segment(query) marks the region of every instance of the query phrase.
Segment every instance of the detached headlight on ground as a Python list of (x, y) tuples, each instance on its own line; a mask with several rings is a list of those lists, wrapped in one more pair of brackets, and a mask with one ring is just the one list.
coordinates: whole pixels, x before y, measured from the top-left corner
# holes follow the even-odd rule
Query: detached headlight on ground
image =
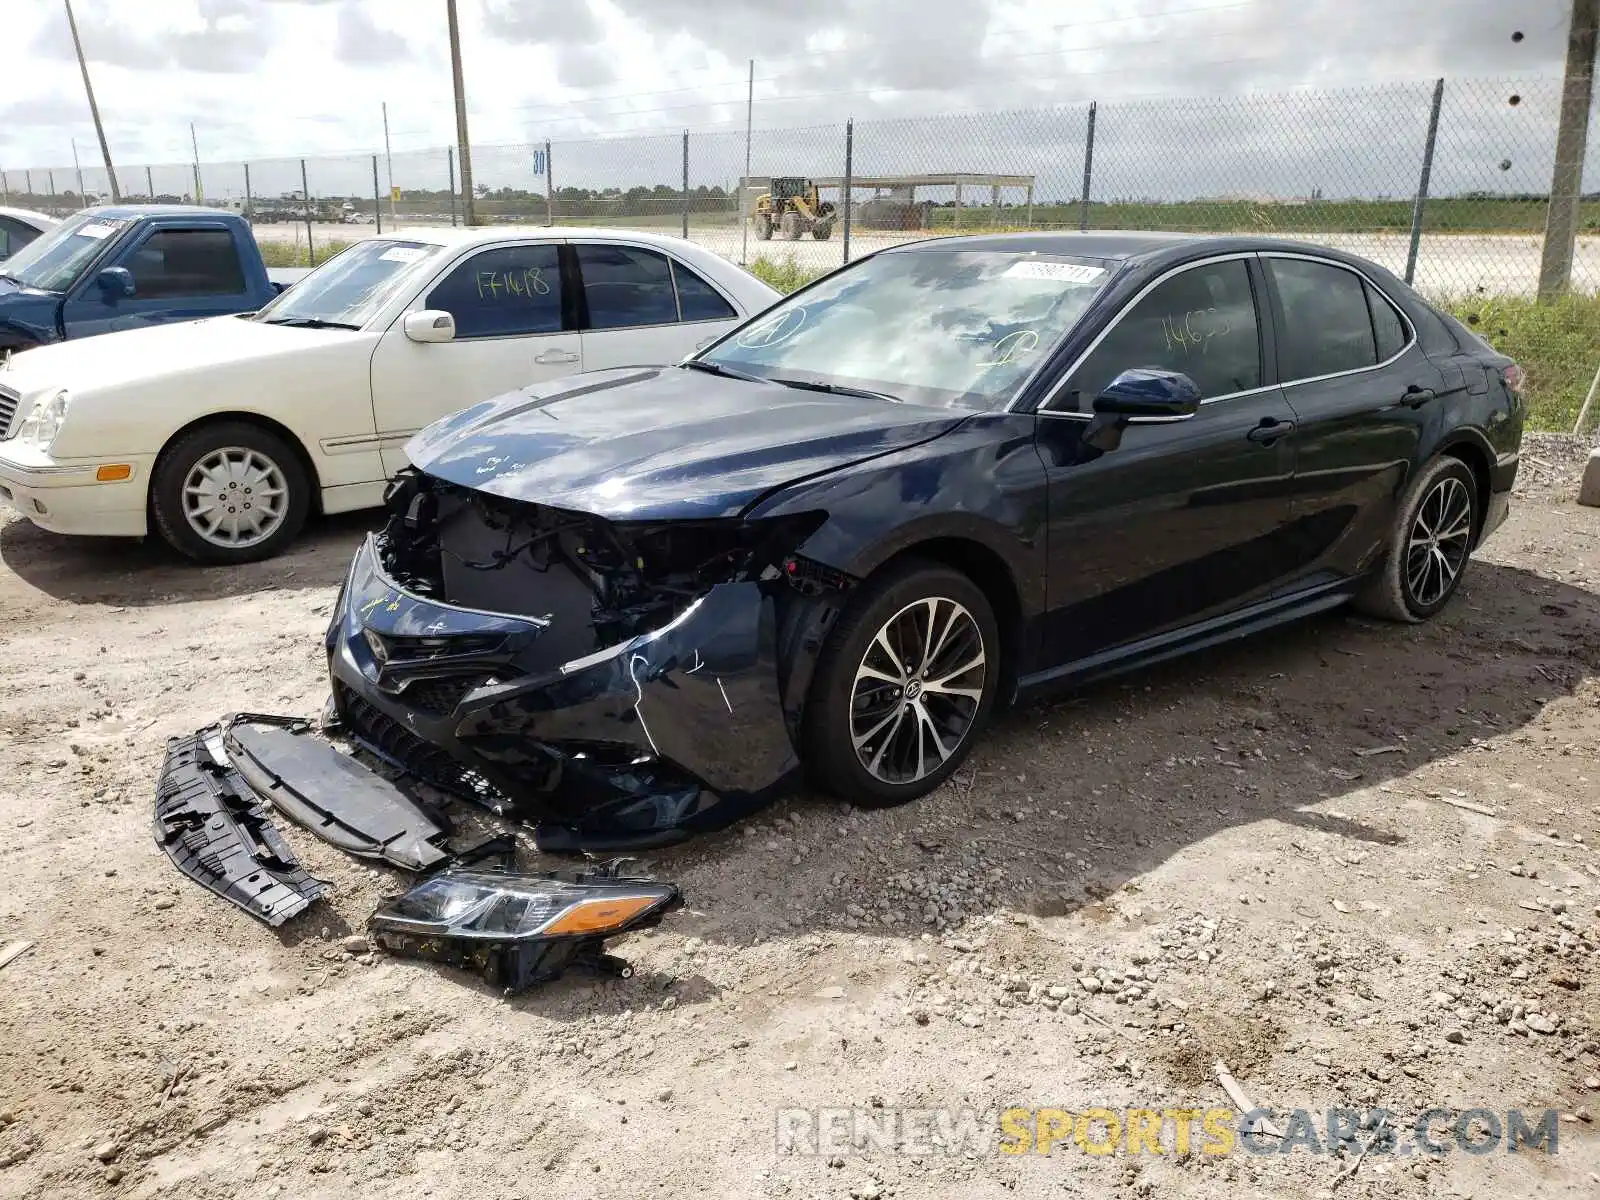
[(604, 939), (658, 924), (666, 913), (683, 906), (681, 891), (674, 884), (616, 877), (604, 868), (597, 871), (528, 875), (482, 869), (446, 871), (433, 875), (406, 893), (382, 902), (370, 922), (375, 942), (391, 953), (427, 959), (478, 971), (490, 982), (513, 990), (556, 977), (573, 965), (627, 978), (633, 971), (625, 962), (603, 952)]
[(49, 449), (65, 418), (70, 404), (70, 395), (66, 390), (62, 390), (49, 397), (36, 401), (18, 431), (18, 438), (44, 450)]

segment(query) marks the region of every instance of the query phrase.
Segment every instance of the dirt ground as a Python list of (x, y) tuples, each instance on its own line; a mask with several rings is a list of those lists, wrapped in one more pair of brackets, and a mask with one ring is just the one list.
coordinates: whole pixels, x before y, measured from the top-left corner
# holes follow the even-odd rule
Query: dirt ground
[[(612, 1197), (1387, 1196), (1597, 1196), (1600, 1182), (1600, 854), (1600, 513), (1571, 503), (1578, 452), (1547, 438), (1527, 445), (1518, 505), (1476, 561), (1452, 607), (1426, 627), (1392, 627), (1340, 613), (1002, 717), (962, 772), (930, 799), (892, 812), (865, 812), (802, 794), (741, 827), (646, 859), (647, 870), (682, 882), (690, 907), (617, 947), (638, 969), (630, 981), (574, 977), (509, 999), (467, 975), (345, 948), (398, 874), (371, 870), (281, 821), (285, 835), (334, 894), (274, 933), (182, 878), (151, 842), (152, 787), (166, 740), (236, 709), (315, 714), (327, 691), (319, 638), (361, 521), (325, 523), (285, 558), (243, 570), (195, 570), (139, 545), (59, 539), (12, 519), (0, 530), (0, 943), (35, 943), (0, 969), (0, 1195), (36, 1197)], [(1556, 1147), (1439, 1156), (1355, 1153), (1089, 1154), (1069, 1138), (1048, 1155), (1000, 1153), (1000, 1108), (1229, 1108), (1213, 1068), (1220, 1057), (1254, 1103), (1277, 1111), (1386, 1107), (1405, 1135), (1423, 1109), (1466, 1109), (1560, 1111)], [(986, 1114), (985, 1139), (908, 1135), (901, 1149), (778, 1141), (779, 1109), (846, 1108), (877, 1116), (938, 1108)]]

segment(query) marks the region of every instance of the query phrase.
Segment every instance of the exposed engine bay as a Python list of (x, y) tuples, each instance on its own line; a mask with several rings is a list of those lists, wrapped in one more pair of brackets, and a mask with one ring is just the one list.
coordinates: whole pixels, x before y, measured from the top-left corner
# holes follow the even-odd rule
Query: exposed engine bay
[(385, 573), (413, 594), (463, 608), (547, 619), (553, 629), (551, 662), (527, 664), (530, 669), (558, 665), (563, 658), (603, 649), (664, 626), (715, 585), (742, 581), (787, 579), (805, 591), (816, 571), (793, 556), (794, 549), (822, 522), (822, 513), (762, 521), (723, 519), (627, 523), (499, 497), (412, 472), (397, 477), (386, 499), (392, 516), (381, 540)]

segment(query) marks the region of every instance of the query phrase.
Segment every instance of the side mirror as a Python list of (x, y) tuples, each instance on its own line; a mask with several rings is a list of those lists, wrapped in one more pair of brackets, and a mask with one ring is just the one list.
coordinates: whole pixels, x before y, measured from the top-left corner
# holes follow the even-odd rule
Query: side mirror
[(404, 315), (402, 329), (407, 338), (417, 343), (441, 343), (453, 341), (456, 332), (453, 314), (442, 310), (424, 310)]
[(1186, 374), (1147, 368), (1137, 368), (1120, 372), (1093, 401), (1093, 416), (1084, 438), (1085, 442), (1102, 450), (1112, 450), (1120, 445), (1122, 431), (1133, 418), (1167, 422), (1187, 419), (1197, 412), (1201, 397), (1200, 389)]
[(136, 287), (134, 278), (127, 268), (114, 266), (101, 269), (96, 278), (96, 283), (108, 299), (131, 296), (135, 295)]

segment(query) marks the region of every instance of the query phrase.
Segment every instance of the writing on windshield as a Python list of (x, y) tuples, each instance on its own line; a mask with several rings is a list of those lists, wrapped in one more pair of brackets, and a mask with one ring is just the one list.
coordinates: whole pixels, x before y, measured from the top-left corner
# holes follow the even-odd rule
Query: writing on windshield
[(0, 265), (0, 271), (26, 286), (53, 292), (66, 291), (78, 279), (87, 265), (99, 256), (130, 222), (126, 219), (105, 217), (89, 210), (76, 215), (38, 237)]
[(1111, 276), (1102, 261), (1026, 252), (962, 251), (929, 247), (883, 253), (826, 279), (768, 311), (702, 356), (705, 361), (774, 381), (798, 380), (878, 393), (912, 403), (1000, 410), (1078, 319)]

